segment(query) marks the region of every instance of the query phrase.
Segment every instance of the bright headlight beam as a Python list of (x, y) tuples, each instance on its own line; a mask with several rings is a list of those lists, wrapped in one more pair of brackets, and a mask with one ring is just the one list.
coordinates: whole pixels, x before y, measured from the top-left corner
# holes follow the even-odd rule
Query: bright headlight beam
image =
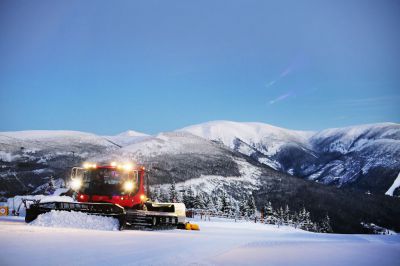
[(132, 191), (134, 187), (134, 183), (131, 181), (126, 181), (123, 186), (125, 191)]
[(123, 167), (123, 169), (127, 171), (131, 171), (133, 169), (133, 165), (131, 164), (124, 164)]
[(74, 179), (71, 182), (71, 188), (76, 191), (79, 190), (82, 185), (82, 180), (78, 178)]

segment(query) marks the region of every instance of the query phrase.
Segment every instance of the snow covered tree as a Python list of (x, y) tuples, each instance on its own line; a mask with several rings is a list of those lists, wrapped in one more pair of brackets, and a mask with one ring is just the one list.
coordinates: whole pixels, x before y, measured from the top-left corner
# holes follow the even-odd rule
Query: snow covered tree
[(293, 222), (291, 213), (290, 212), (289, 206), (287, 204), (285, 207), (284, 214), (284, 218), (285, 224), (289, 226), (293, 226)]
[(152, 194), (152, 200), (156, 202), (162, 202), (161, 190), (159, 186), (158, 186), (154, 188), (150, 188), (151, 192), (152, 190), (151, 196)]
[(246, 200), (241, 200), (239, 203), (239, 212), (241, 217), (246, 217), (247, 215), (247, 207)]
[(236, 216), (235, 217), (235, 219), (240, 217), (240, 206), (238, 201), (234, 200), (231, 198), (232, 215)]
[(203, 193), (201, 198), (202, 202), (202, 206), (203, 205), (205, 210), (210, 211), (212, 211), (212, 213), (215, 209), (215, 207), (213, 203), (212, 199), (209, 194)]
[(272, 205), (272, 204), (269, 200), (267, 204), (264, 208), (264, 217), (265, 223), (270, 224), (274, 224), (275, 222), (274, 211)]
[(314, 225), (310, 218), (310, 212), (304, 208), (301, 210), (300, 217), (300, 222), (299, 227), (304, 230), (308, 231), (312, 231)]
[(298, 212), (294, 212), (292, 216), (292, 225), (296, 228), (300, 227), (299, 226), (300, 221), (299, 214)]
[(327, 213), (326, 215), (322, 221), (320, 226), (319, 231), (323, 233), (331, 233), (333, 231), (331, 225), (330, 217), (329, 217)]
[(280, 207), (277, 211), (275, 215), (276, 216), (276, 220), (275, 224), (279, 227), (283, 225), (284, 225), (285, 219), (284, 211), (282, 207)]
[(254, 217), (256, 210), (256, 208), (254, 198), (251, 194), (247, 199), (246, 204), (246, 215), (249, 219), (250, 218)]
[(191, 187), (187, 188), (189, 189), (186, 189), (183, 195), (183, 202), (188, 210), (194, 208), (195, 202), (194, 203), (195, 199), (194, 193)]
[(231, 207), (230, 202), (227, 195), (225, 191), (224, 190), (221, 194), (220, 199), (220, 210), (225, 214), (229, 215), (231, 211)]
[(194, 198), (194, 208), (197, 209), (204, 209), (204, 206), (203, 202), (204, 202), (203, 198), (203, 194), (201, 193), (197, 193), (195, 197)]
[(178, 194), (176, 190), (176, 185), (174, 180), (173, 180), (170, 186), (169, 191), (169, 198), (170, 202), (178, 202)]

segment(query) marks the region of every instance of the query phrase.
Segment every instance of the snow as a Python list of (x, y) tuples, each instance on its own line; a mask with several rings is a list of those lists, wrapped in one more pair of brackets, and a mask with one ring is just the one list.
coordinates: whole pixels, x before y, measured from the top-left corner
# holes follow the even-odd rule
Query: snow
[(0, 161), (6, 162), (10, 162), (19, 158), (20, 158), (20, 155), (12, 155), (11, 153), (3, 152), (5, 151), (0, 151)]
[[(47, 151), (49, 154), (42, 160), (48, 160), (56, 155), (66, 155), (71, 153), (71, 149), (75, 151), (75, 156), (84, 157), (85, 154), (81, 154), (81, 151), (86, 152), (81, 148), (88, 144), (108, 148), (116, 148), (115, 144), (111, 143), (103, 137), (95, 134), (77, 131), (51, 130), (30, 130), (28, 131), (0, 132), (0, 146), (5, 145), (3, 149), (9, 152), (20, 152), (20, 148), (24, 146), (24, 156), (34, 159), (29, 153), (35, 153), (41, 151)], [(69, 150), (65, 150), (67, 146)], [(61, 154), (58, 152), (61, 150)]]
[[(212, 121), (206, 123), (190, 126), (176, 131), (183, 132), (189, 132), (193, 134), (207, 139), (220, 141), (229, 147), (234, 148), (234, 143), (237, 138), (267, 155), (271, 156), (277, 153), (282, 145), (292, 142), (300, 143), (307, 146), (307, 141), (315, 132), (290, 130), (273, 126), (265, 123), (248, 122), (218, 121)], [(261, 144), (265, 148), (255, 147)]]
[(385, 195), (393, 196), (393, 194), (396, 188), (400, 187), (400, 172), (397, 177), (391, 186), (386, 192)]
[(123, 132), (117, 135), (117, 136), (124, 137), (137, 137), (150, 136), (147, 134), (136, 131), (132, 130), (128, 130), (128, 131)]
[(344, 154), (352, 150), (361, 150), (364, 146), (369, 145), (378, 140), (385, 140), (389, 141), (388, 143), (395, 147), (398, 147), (400, 131), (400, 125), (393, 123), (378, 123), (374, 124), (369, 124), (339, 128), (334, 128), (323, 130), (317, 133), (310, 138), (310, 142), (314, 143), (328, 139), (335, 139), (337, 140), (332, 142), (327, 150), (330, 151), (337, 151)]
[(213, 154), (218, 150), (207, 141), (197, 136), (184, 132), (169, 132), (165, 133), (161, 133), (154, 137), (147, 138), (142, 141), (126, 146), (122, 148), (122, 152), (134, 154), (137, 158), (150, 157), (155, 156), (163, 154), (183, 154), (187, 153), (206, 154), (208, 155)]
[(37, 219), (30, 223), (29, 225), (34, 226), (55, 227), (78, 228), (84, 229), (103, 230), (108, 230), (114, 231), (119, 230), (119, 224), (118, 220), (110, 217), (106, 217), (91, 215), (85, 213), (72, 211), (70, 212), (63, 211), (59, 211), (51, 210), (53, 211), (43, 214), (39, 215)]
[(45, 172), (50, 172), (53, 170), (47, 169), (43, 168), (45, 169), (37, 169), (32, 171), (33, 173), (37, 175), (41, 174)]
[(67, 138), (93, 139), (99, 138), (95, 134), (77, 131), (59, 130), (26, 130), (28, 131), (1, 132), (1, 136), (11, 138), (25, 140), (61, 140)]
[(34, 195), (16, 196), (12, 198), (8, 198), (7, 201), (7, 205), (10, 211), (11, 214), (13, 210), (14, 210), (20, 213), (21, 216), (25, 216), (26, 211), (22, 199), (36, 200), (40, 200), (40, 202), (71, 202), (75, 201), (70, 197), (66, 196), (58, 196), (59, 194), (57, 193), (61, 193), (65, 192), (65, 189), (57, 189), (53, 196), (38, 195)]
[[(183, 190), (189, 187), (193, 188), (196, 192), (204, 192), (210, 195), (213, 191), (217, 188), (227, 187), (236, 188), (240, 187), (242, 191), (246, 190), (250, 191), (259, 189), (260, 185), (260, 173), (261, 175), (260, 169), (254, 166), (243, 160), (235, 160), (239, 168), (240, 176), (229, 176), (207, 175), (202, 175), (198, 178), (194, 178), (181, 182), (177, 182), (176, 185), (177, 190)], [(160, 188), (164, 194), (167, 194), (171, 184), (164, 184), (162, 185), (154, 185), (153, 188)]]
[(138, 142), (142, 141), (146, 139), (151, 138), (151, 136), (143, 133), (132, 130), (129, 130), (114, 136), (104, 136), (104, 138), (113, 142), (121, 146), (125, 146)]
[(117, 231), (86, 230), (74, 228), (58, 228), (29, 225), (15, 220), (0, 218), (0, 233), (2, 237), (0, 243), (0, 248), (3, 254), (0, 258), (0, 265), (186, 265), (381, 265), (397, 265), (400, 257), (400, 235), (347, 235), (311, 233), (286, 227), (277, 228), (273, 226), (248, 222), (235, 222), (228, 220), (211, 218), (211, 221), (196, 221), (200, 226), (200, 231), (169, 230), (155, 231), (135, 231), (131, 230)]

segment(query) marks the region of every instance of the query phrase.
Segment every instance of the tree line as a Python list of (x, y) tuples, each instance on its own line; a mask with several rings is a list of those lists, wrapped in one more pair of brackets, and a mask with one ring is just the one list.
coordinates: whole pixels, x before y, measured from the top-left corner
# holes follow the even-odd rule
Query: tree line
[(190, 186), (182, 190), (178, 191), (175, 182), (172, 182), (166, 190), (159, 187), (154, 187), (150, 189), (150, 197), (157, 202), (183, 202), (188, 210), (200, 212), (206, 212), (212, 216), (251, 220), (268, 224), (276, 225), (277, 227), (284, 226), (288, 226), (314, 232), (320, 232), (327, 233), (332, 232), (331, 222), (328, 213), (322, 220), (314, 221), (311, 218), (311, 213), (304, 207), (297, 211), (292, 211), (288, 205), (282, 206), (277, 206), (273, 207), (273, 203), (269, 202), (264, 206), (257, 209), (254, 198), (252, 194), (242, 195), (240, 199), (235, 199), (223, 190), (219, 189), (215, 189), (209, 194), (201, 191), (196, 193)]

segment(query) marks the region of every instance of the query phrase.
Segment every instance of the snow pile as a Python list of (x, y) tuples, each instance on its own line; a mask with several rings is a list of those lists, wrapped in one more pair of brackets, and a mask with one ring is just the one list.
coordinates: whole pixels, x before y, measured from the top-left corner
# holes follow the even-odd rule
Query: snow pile
[(39, 215), (37, 219), (30, 223), (30, 225), (37, 226), (52, 227), (56, 227), (58, 228), (63, 227), (72, 228), (89, 229), (98, 230), (115, 231), (119, 230), (119, 224), (118, 220), (110, 217), (106, 217), (91, 215), (85, 213), (70, 211), (72, 212), (61, 211), (57, 211), (53, 210), (53, 211), (43, 214)]

